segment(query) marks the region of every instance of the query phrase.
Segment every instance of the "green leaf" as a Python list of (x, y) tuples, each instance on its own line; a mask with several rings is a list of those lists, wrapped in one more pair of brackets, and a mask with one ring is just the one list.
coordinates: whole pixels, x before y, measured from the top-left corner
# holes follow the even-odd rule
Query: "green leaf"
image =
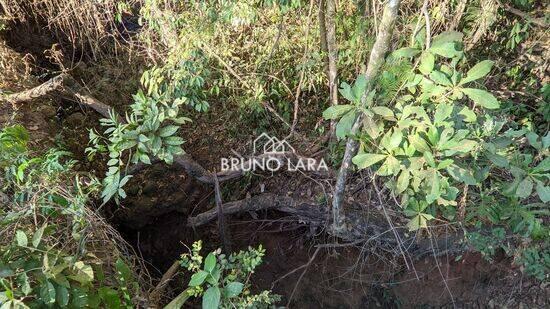
[(423, 74), (428, 75), (433, 70), (435, 63), (435, 59), (434, 55), (428, 52), (423, 52), (423, 53), (420, 59), (420, 63), (418, 68)]
[(355, 104), (358, 99), (359, 98), (355, 98), (351, 87), (348, 83), (344, 82), (342, 82), (339, 90), (340, 94), (349, 101), (353, 102)]
[(453, 105), (449, 104), (442, 103), (437, 105), (434, 116), (434, 124), (438, 125), (443, 123), (443, 121), (450, 117), (452, 113), (453, 109)]
[(457, 50), (457, 43), (453, 41), (451, 42), (442, 42), (440, 43), (434, 42), (430, 48), (429, 51), (437, 55), (447, 58), (452, 58), (461, 54), (463, 52), (459, 50)]
[(44, 224), (37, 230), (36, 230), (34, 234), (32, 239), (32, 243), (33, 247), (37, 248), (38, 247), (40, 243), (45, 229), (47, 225), (48, 224)]
[(350, 132), (356, 118), (355, 112), (351, 111), (350, 111), (341, 118), (338, 122), (336, 126), (336, 136), (340, 139), (342, 139), (346, 137), (349, 132)]
[(168, 125), (170, 126), (166, 126), (160, 129), (158, 135), (161, 137), (166, 137), (171, 136), (176, 133), (179, 128), (178, 126), (172, 125)]
[(352, 160), (353, 163), (358, 166), (359, 169), (363, 169), (367, 168), (376, 163), (386, 158), (387, 156), (388, 155), (380, 154), (371, 154), (367, 153), (365, 154), (359, 154), (355, 156)]
[(414, 135), (410, 135), (409, 134), (408, 139), (410, 143), (418, 152), (423, 153), (431, 150), (427, 143), (423, 138), (416, 134)]
[(486, 153), (485, 151), (485, 156), (494, 164), (499, 167), (506, 168), (509, 166), (509, 162), (508, 161), (504, 156), (494, 153), (487, 151)]
[(397, 174), (400, 170), (400, 163), (394, 156), (390, 155), (386, 157), (386, 159), (382, 165), (376, 172), (377, 175), (384, 176), (388, 176), (392, 175), (396, 176)]
[(201, 270), (200, 271), (192, 275), (191, 279), (188, 285), (191, 287), (199, 286), (204, 282), (206, 278), (209, 274), (208, 272)]
[(32, 287), (31, 289), (30, 282), (28, 276), (26, 272), (21, 272), (17, 277), (18, 284), (20, 285), (21, 289), (21, 290), (24, 294), (25, 295), (29, 295), (32, 291)]
[(337, 119), (339, 118), (354, 108), (354, 106), (352, 105), (336, 105), (328, 108), (323, 112), (323, 118), (326, 119)]
[(464, 121), (467, 122), (474, 122), (477, 120), (477, 116), (474, 111), (467, 107), (463, 107), (463, 109), (458, 114), (464, 116)]
[(106, 307), (107, 308), (112, 308), (114, 309), (123, 307), (117, 291), (111, 288), (107, 287), (100, 287), (98, 291), (99, 296), (102, 300)]
[(397, 194), (401, 194), (403, 192), (408, 188), (410, 181), (410, 174), (408, 170), (403, 170), (400, 174), (397, 180), (396, 188), (396, 192)]
[(452, 83), (444, 73), (436, 70), (433, 70), (429, 75), (430, 79), (432, 80), (436, 83), (440, 85), (448, 86), (452, 86)]
[(464, 183), (468, 185), (476, 185), (477, 181), (473, 176), (471, 172), (463, 168), (462, 168), (455, 165), (453, 166), (448, 166), (447, 170), (451, 176), (455, 179)]
[(550, 186), (545, 186), (542, 182), (538, 181), (537, 182), (536, 191), (542, 202), (546, 203), (550, 202)]
[(16, 233), (16, 239), (18, 246), (25, 247), (28, 245), (28, 239), (26, 235), (23, 231), (19, 230), (17, 230)]
[(460, 32), (456, 31), (445, 31), (432, 38), (432, 46), (436, 46), (451, 42), (462, 42), (463, 36), (464, 35)]
[(85, 285), (92, 282), (94, 278), (93, 268), (89, 265), (88, 265), (81, 261), (79, 261), (74, 264), (74, 269), (76, 273), (75, 275), (69, 276), (69, 278), (70, 278), (81, 283), (81, 284)]
[(57, 285), (56, 288), (56, 298), (57, 304), (61, 306), (61, 307), (65, 307), (68, 305), (69, 301), (69, 292), (67, 288), (63, 286), (59, 285)]
[(526, 198), (530, 196), (532, 192), (534, 184), (530, 177), (527, 177), (521, 181), (518, 186), (515, 195), (520, 198)]
[(191, 288), (188, 288), (181, 293), (175, 298), (167, 305), (163, 308), (166, 309), (178, 309), (182, 308), (186, 301), (190, 298), (191, 294)]
[(216, 258), (214, 254), (213, 253), (209, 253), (205, 260), (204, 269), (206, 272), (211, 273), (214, 268), (216, 265)]
[(533, 173), (547, 172), (550, 171), (550, 156), (548, 157), (547, 157), (542, 161), (533, 169)]
[(217, 286), (213, 286), (207, 289), (202, 298), (202, 308), (205, 309), (217, 309), (220, 302), (221, 294), (220, 290)]
[(225, 296), (229, 298), (238, 296), (242, 291), (244, 286), (242, 283), (238, 282), (231, 282), (225, 286)]
[(460, 85), (462, 85), (472, 81), (476, 80), (485, 76), (490, 72), (494, 62), (489, 60), (485, 60), (478, 63), (467, 72), (466, 77), (461, 80), (459, 84)]
[(395, 119), (395, 116), (393, 112), (390, 108), (383, 106), (376, 106), (371, 108), (371, 111), (387, 119)]
[(496, 109), (500, 107), (498, 100), (490, 93), (484, 90), (471, 88), (462, 88), (461, 91), (469, 97), (476, 104), (488, 109)]
[(46, 280), (41, 284), (40, 291), (40, 299), (46, 304), (51, 304), (55, 303), (56, 297), (56, 291), (54, 286), (50, 281)]
[(352, 89), (353, 94), (356, 99), (356, 100), (360, 100), (364, 93), (365, 93), (367, 86), (367, 80), (365, 75), (364, 74), (360, 74), (357, 78)]
[(408, 58), (413, 57), (420, 53), (421, 52), (419, 49), (407, 47), (405, 47), (394, 51), (392, 54), (392, 57), (396, 59), (404, 58)]

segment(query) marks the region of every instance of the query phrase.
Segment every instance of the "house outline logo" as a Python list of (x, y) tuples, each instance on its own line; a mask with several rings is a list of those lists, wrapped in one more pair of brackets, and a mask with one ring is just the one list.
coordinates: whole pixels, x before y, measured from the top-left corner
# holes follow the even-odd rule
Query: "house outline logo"
[(253, 152), (255, 155), (260, 153), (267, 154), (279, 154), (291, 152), (294, 153), (296, 152), (294, 148), (284, 139), (280, 140), (276, 137), (273, 137), (264, 132), (255, 139), (253, 143)]

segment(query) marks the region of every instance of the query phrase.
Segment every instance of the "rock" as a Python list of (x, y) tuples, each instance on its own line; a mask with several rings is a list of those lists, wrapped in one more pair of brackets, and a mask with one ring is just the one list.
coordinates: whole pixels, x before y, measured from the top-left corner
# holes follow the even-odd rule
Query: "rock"
[(65, 119), (66, 123), (70, 126), (75, 127), (82, 125), (85, 119), (85, 117), (82, 113), (78, 112), (70, 115)]

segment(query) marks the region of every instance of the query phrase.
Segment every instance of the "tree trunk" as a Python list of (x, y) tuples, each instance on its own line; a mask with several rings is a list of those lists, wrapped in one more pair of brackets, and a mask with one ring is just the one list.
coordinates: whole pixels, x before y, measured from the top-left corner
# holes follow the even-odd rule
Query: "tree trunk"
[[(400, 0), (389, 0), (384, 9), (382, 20), (379, 26), (377, 38), (371, 52), (365, 75), (370, 87), (372, 87), (372, 83), (376, 75), (379, 71), (385, 60), (385, 55), (388, 51), (390, 47), (390, 40), (392, 36), (394, 26), (398, 13), (400, 4)], [(361, 130), (364, 114), (359, 114), (356, 119), (350, 133), (352, 137), (348, 138), (342, 164), (339, 171), (335, 188), (332, 206), (333, 226), (336, 232), (342, 228), (343, 218), (343, 212), (341, 208), (343, 199), (348, 171), (351, 166), (353, 156), (356, 154), (358, 144), (353, 137)], [(363, 104), (370, 89), (367, 90), (362, 97), (362, 104)]]
[[(335, 0), (326, 0), (326, 18), (325, 22), (326, 28), (326, 41), (328, 53), (328, 69), (329, 91), (330, 105), (333, 106), (338, 105), (338, 72), (337, 67), (338, 55), (338, 51), (336, 39), (336, 26), (335, 19), (336, 9)], [(330, 134), (333, 139), (335, 136), (335, 131), (336, 121), (332, 120), (331, 123)]]

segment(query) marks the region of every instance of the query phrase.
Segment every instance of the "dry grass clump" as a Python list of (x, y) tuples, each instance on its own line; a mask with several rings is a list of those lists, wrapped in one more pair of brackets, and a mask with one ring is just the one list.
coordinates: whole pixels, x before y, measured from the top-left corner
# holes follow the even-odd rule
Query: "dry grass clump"
[(106, 43), (112, 43), (116, 46), (120, 36), (115, 23), (118, 15), (124, 9), (120, 3), (124, 3), (128, 6), (133, 5), (134, 1), (122, 2), (114, 0), (104, 0), (100, 1), (92, 0), (0, 0), (0, 12), (4, 12), (2, 18), (15, 22), (28, 23), (35, 23), (42, 27), (46, 27), (53, 32), (61, 43), (67, 41), (77, 48), (83, 50), (91, 50), (94, 57), (98, 57), (104, 52)]
[(30, 55), (23, 56), (6, 45), (4, 41), (0, 40), (0, 70), (3, 74), (0, 74), (0, 94), (9, 91), (13, 92), (18, 91), (32, 87), (35, 83), (35, 81), (31, 74), (33, 60)]

